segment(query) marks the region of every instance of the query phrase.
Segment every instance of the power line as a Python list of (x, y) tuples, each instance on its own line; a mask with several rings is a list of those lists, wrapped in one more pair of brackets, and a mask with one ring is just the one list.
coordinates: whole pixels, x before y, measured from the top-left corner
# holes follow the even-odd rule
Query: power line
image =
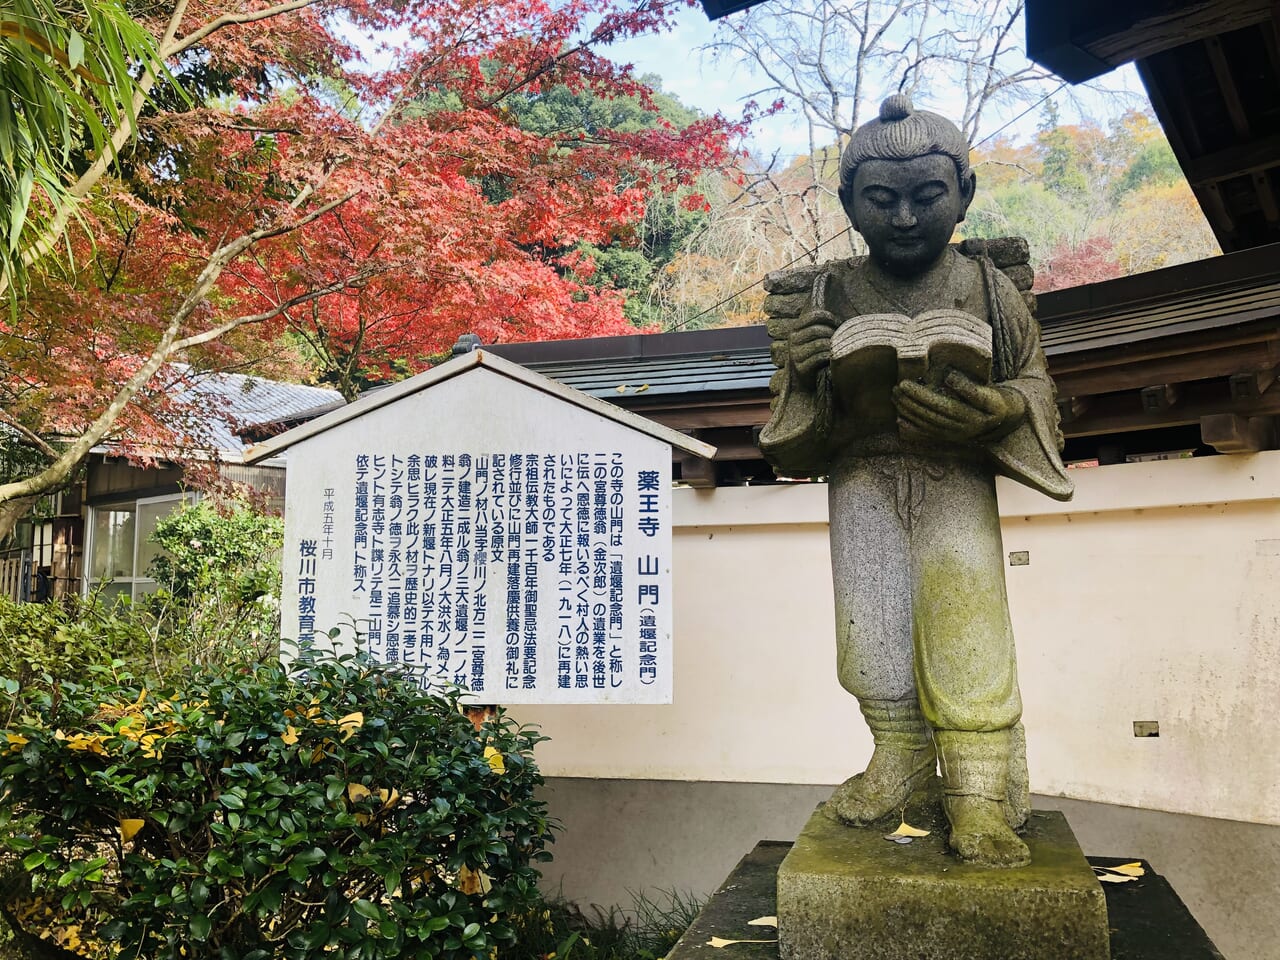
[[(761, 277), (746, 286), (729, 295), (711, 306), (669, 328), (665, 332), (675, 332), (738, 298), (746, 292), (763, 283), (765, 277)], [(1065, 80), (1052, 91), (1011, 119), (996, 130), (971, 146), (971, 150), (981, 147), (990, 140), (1061, 92), (1067, 84)], [(776, 270), (785, 270), (803, 260), (812, 259), (824, 246), (849, 234), (853, 230), (851, 226), (821, 242), (811, 250), (807, 250)]]

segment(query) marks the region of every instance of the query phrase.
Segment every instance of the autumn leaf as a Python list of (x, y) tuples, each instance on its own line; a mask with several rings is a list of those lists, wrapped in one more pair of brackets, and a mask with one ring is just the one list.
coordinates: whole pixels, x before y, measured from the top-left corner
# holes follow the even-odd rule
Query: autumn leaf
[(364, 714), (358, 711), (346, 715), (337, 721), (337, 725), (342, 733), (341, 739), (344, 742), (350, 739), (364, 724)]
[(778, 943), (777, 939), (762, 940), (744, 939), (726, 939), (718, 937), (713, 937), (707, 941), (707, 945), (716, 948), (722, 948), (738, 944), (761, 944)]
[(1131, 862), (1113, 867), (1101, 867), (1097, 866), (1093, 867), (1095, 875), (1100, 882), (1109, 883), (1122, 883), (1135, 881), (1146, 874), (1140, 862)]
[(909, 843), (916, 839), (928, 836), (930, 835), (930, 831), (917, 828), (907, 824), (903, 819), (897, 828), (891, 833), (884, 836), (884, 839), (899, 843)]
[(484, 757), (493, 772), (500, 775), (506, 772), (504, 757), (494, 746), (486, 746), (484, 750)]
[(145, 820), (136, 818), (122, 818), (120, 821), (120, 831), (122, 842), (126, 843), (130, 842), (133, 838), (142, 828), (145, 824)]
[(462, 893), (470, 895), (489, 893), (492, 887), (492, 881), (483, 870), (474, 870), (464, 865), (457, 870), (457, 886)]
[(349, 783), (347, 786), (347, 794), (350, 801), (354, 803), (371, 796), (371, 791), (363, 785), (358, 783)]
[(285, 732), (281, 734), (281, 741), (286, 745), (293, 745), (298, 742), (299, 736), (297, 729), (291, 725), (288, 725)]
[(763, 926), (778, 927), (778, 918), (775, 916), (765, 916), (748, 921), (747, 925), (754, 926)]
[(105, 756), (107, 752), (105, 745), (105, 739), (102, 735), (94, 734), (78, 734), (66, 738), (65, 742), (68, 749), (87, 752)]
[(20, 753), (22, 749), (29, 741), (26, 737), (20, 734), (10, 732), (6, 732), (6, 738), (8, 745), (8, 752), (13, 753)]

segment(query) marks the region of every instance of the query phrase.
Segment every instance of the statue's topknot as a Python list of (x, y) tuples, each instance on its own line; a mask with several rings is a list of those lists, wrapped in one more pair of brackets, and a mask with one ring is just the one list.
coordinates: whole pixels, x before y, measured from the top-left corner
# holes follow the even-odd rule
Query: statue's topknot
[(969, 145), (964, 135), (952, 122), (935, 113), (915, 110), (905, 94), (894, 94), (883, 101), (877, 118), (857, 128), (843, 152), (840, 165), (840, 184), (843, 192), (851, 191), (857, 167), (866, 160), (877, 159), (901, 161), (936, 153), (949, 157), (955, 164), (961, 183), (969, 177)]
[(880, 107), (879, 118), (882, 123), (898, 121), (905, 119), (913, 114), (914, 110), (910, 98), (903, 94), (895, 94), (884, 100)]

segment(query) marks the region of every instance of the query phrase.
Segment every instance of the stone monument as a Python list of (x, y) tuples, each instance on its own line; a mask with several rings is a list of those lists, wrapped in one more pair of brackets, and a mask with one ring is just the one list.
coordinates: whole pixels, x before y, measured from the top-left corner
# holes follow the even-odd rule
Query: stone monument
[[(926, 901), (957, 899), (957, 912), (984, 910), (981, 873), (1026, 873), (1031, 887), (1057, 882), (1041, 875), (1049, 854), (1038, 857), (1022, 836), (1031, 812), (1014, 645), (1006, 594), (994, 478), (999, 473), (1063, 501), (1073, 490), (1059, 455), (1063, 438), (1037, 326), (1019, 289), (985, 256), (967, 257), (949, 244), (974, 195), (976, 178), (968, 163), (969, 144), (954, 124), (898, 95), (883, 102), (878, 117), (854, 132), (840, 163), (840, 198), (853, 226), (866, 240), (870, 255), (827, 264), (803, 279), (796, 316), (770, 320), (776, 373), (772, 417), (759, 438), (763, 452), (781, 476), (828, 478), (839, 682), (857, 698), (876, 745), (866, 770), (845, 781), (810, 823), (778, 875), (782, 956), (897, 955), (891, 951), (850, 954), (840, 938), (789, 938), (787, 910), (799, 911), (808, 934), (817, 915), (844, 902), (840, 890), (853, 882), (853, 903), (894, 887), (892, 874), (852, 865), (858, 879), (827, 875), (826, 866), (862, 859), (856, 850), (885, 832), (857, 830), (884, 821), (890, 826), (941, 777), (941, 804), (951, 857), (937, 844), (937, 865), (915, 861), (911, 868), (946, 883), (960, 876), (975, 877), (967, 892), (931, 893)], [(1066, 843), (1078, 861), (1066, 900), (1080, 899), (1085, 945), (1051, 956), (1106, 956), (1105, 908), (1087, 865), (1063, 823), (1045, 843)], [(1019, 882), (1000, 879), (994, 900), (1031, 917), (1035, 900), (1006, 896)], [(922, 876), (914, 874), (902, 888), (919, 892)]]

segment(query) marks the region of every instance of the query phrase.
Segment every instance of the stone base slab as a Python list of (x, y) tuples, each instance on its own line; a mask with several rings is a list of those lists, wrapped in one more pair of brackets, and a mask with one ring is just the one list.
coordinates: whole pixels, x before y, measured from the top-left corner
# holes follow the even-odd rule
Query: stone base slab
[(1030, 866), (1014, 869), (996, 869), (965, 864), (947, 849), (945, 821), (922, 806), (908, 812), (909, 823), (933, 832), (906, 845), (884, 840), (896, 822), (855, 829), (836, 823), (817, 810), (778, 869), (777, 896), (781, 960), (1106, 960), (1111, 956), (1105, 894), (1061, 813), (1033, 811), (1024, 836), (1033, 856)]

